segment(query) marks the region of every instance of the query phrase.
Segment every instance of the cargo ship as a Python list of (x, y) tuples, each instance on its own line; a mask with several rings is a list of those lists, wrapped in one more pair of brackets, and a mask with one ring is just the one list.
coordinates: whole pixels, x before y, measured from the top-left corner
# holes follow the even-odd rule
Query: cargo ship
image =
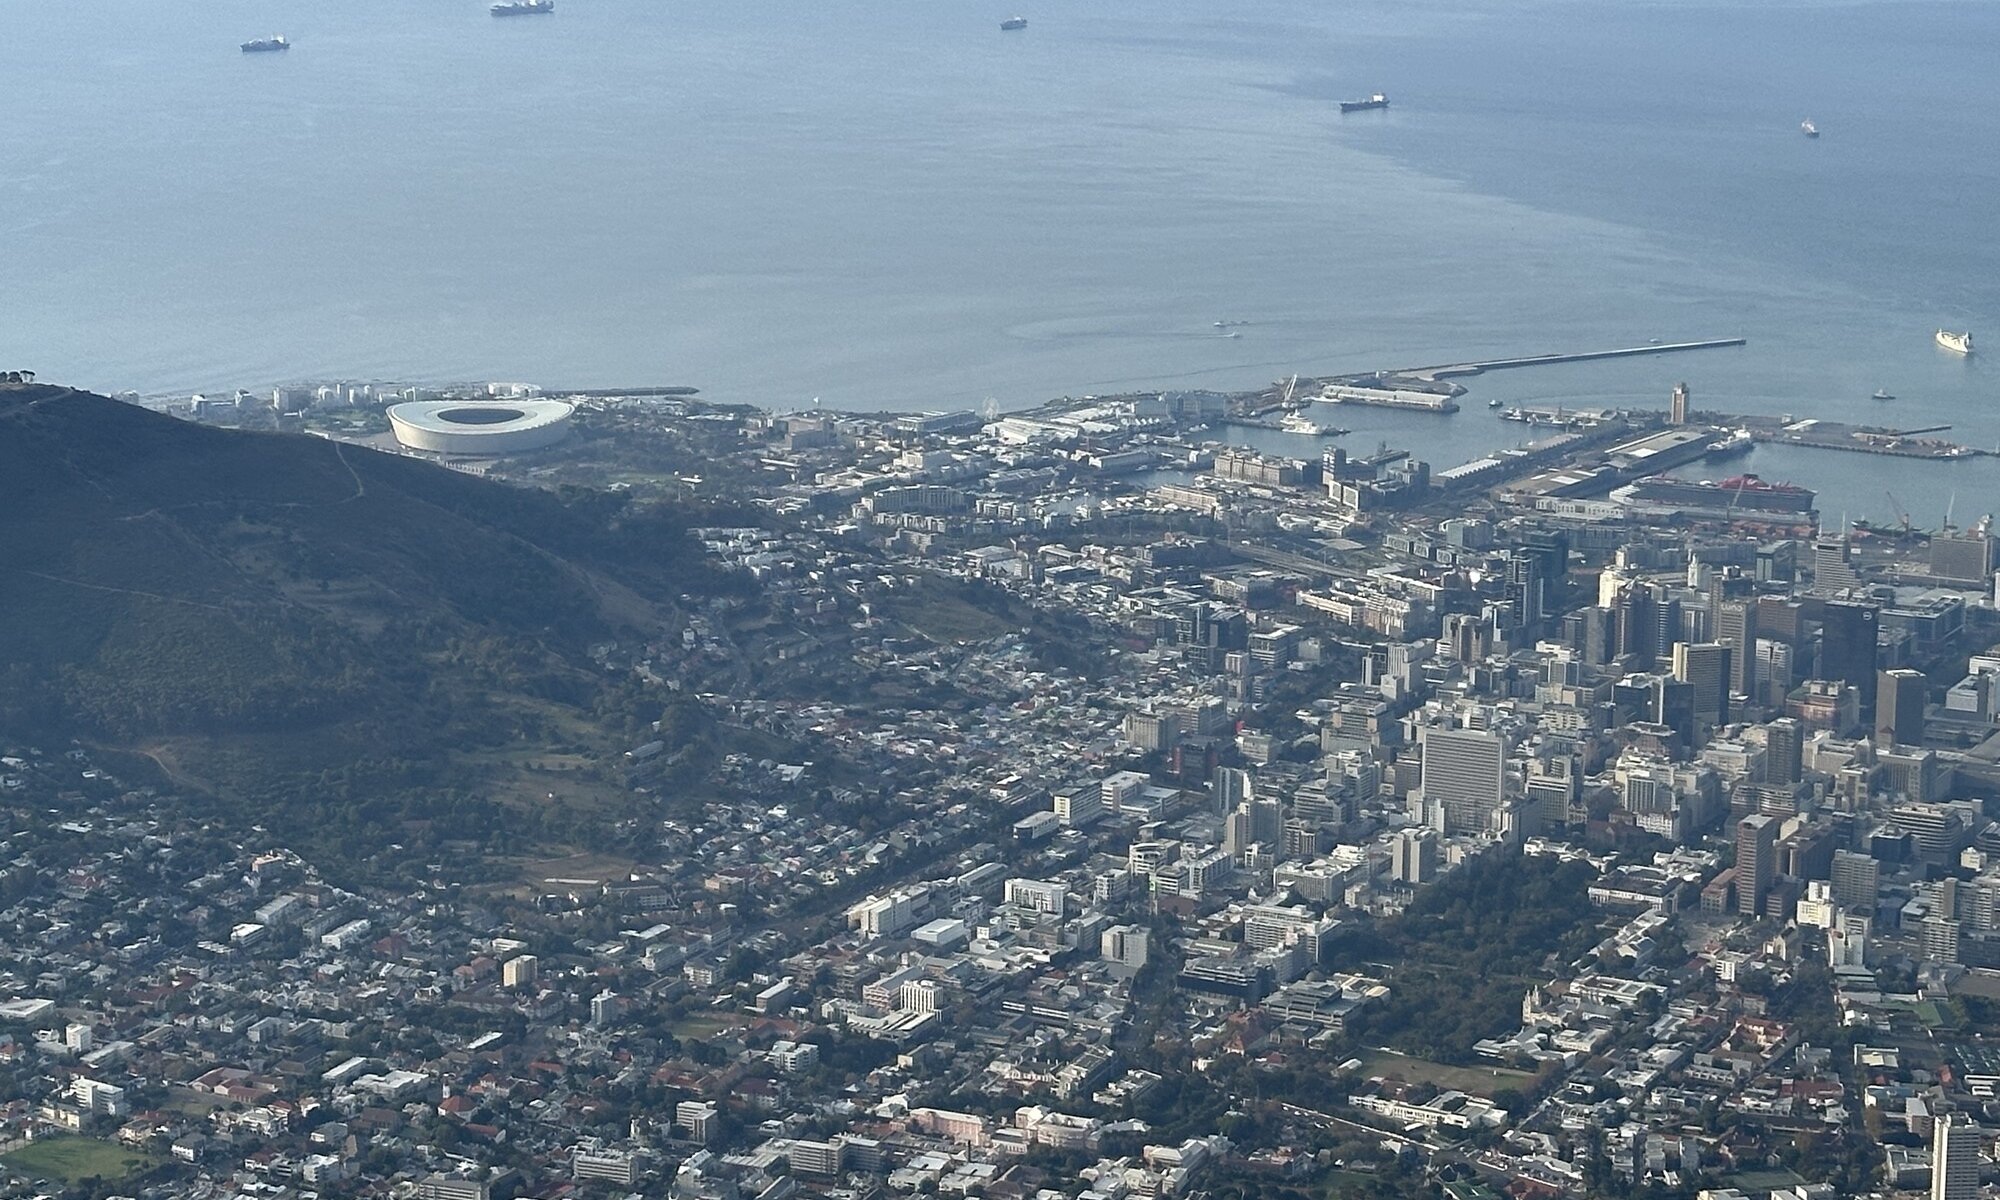
[(1974, 351), (1971, 332), (1955, 332), (1939, 329), (1935, 335), (1935, 340), (1940, 347), (1959, 354), (1968, 355)]
[(1815, 511), (1816, 492), (1793, 484), (1767, 482), (1748, 472), (1722, 481), (1684, 480), (1668, 475), (1650, 476), (1610, 492), (1613, 501), (1644, 512), (1657, 513), (1679, 512), (1687, 515), (1756, 520), (1807, 521)]
[(502, 0), (502, 2), (492, 4), (490, 10), (493, 16), (498, 17), (547, 13), (553, 12), (554, 0)]
[(289, 43), (283, 35), (275, 35), (268, 38), (256, 39), (241, 43), (241, 51), (245, 53), (284, 51), (289, 49)]
[(1376, 93), (1364, 100), (1351, 100), (1339, 102), (1339, 110), (1343, 113), (1387, 108), (1389, 104), (1388, 98), (1382, 93)]
[(1002, 21), (999, 28), (1003, 31), (1016, 31), (1025, 29), (1029, 23), (1026, 18), (1017, 16)]

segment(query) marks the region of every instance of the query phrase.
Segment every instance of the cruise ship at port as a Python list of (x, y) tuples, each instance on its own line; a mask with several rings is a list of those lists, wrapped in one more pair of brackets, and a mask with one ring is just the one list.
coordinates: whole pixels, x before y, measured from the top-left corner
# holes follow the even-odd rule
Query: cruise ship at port
[(1935, 340), (1940, 347), (1959, 354), (1968, 355), (1974, 351), (1971, 332), (1955, 332), (1939, 329), (1935, 335)]
[(550, 13), (554, 11), (554, 0), (501, 0), (501, 2), (492, 4), (490, 10), (495, 17)]
[(1681, 513), (1688, 516), (1807, 524), (1815, 514), (1816, 492), (1793, 484), (1769, 482), (1747, 473), (1719, 481), (1683, 480), (1670, 475), (1653, 475), (1612, 491), (1609, 499), (1632, 509), (1650, 514)]
[(247, 53), (285, 51), (289, 49), (289, 42), (283, 35), (275, 35), (268, 38), (264, 38), (243, 42), (240, 47), (242, 52)]
[(1364, 100), (1351, 100), (1339, 102), (1339, 110), (1343, 113), (1387, 108), (1389, 104), (1387, 96), (1383, 93), (1376, 93)]

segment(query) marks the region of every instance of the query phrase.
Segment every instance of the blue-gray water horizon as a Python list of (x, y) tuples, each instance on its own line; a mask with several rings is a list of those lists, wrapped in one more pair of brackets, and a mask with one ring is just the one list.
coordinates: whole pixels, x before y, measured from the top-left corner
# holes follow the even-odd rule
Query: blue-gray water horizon
[[(2000, 446), (1992, 372), (1931, 344), (1936, 327), (1968, 328), (2000, 352), (1998, 5), (1981, 2), (1588, 5), (1537, 0), (1420, 0), (1391, 7), (1272, 3), (974, 7), (913, 3), (738, 6), (561, 0), (553, 16), (493, 20), (482, 2), (219, 0), (199, 6), (6, 0), (0, 173), (0, 363), (98, 389), (185, 392), (315, 378), (518, 379), (569, 385), (693, 384), (715, 400), (857, 408), (1023, 407), (1063, 394), (1178, 387), (1246, 388), (1280, 376), (1722, 336), (1748, 337), (1742, 349), (1485, 376), (1454, 418), (1377, 414), (1349, 423), (1451, 464), (1517, 439), (1483, 401), (1658, 405), (1685, 378), (1703, 407), (1953, 429), (1952, 437)], [(1825, 509), (1885, 519), (1891, 489), (1925, 524), (2000, 507), (2000, 463), (1923, 464), (1761, 448), (1739, 467), (1821, 488)], [(1340, 116), (1337, 99), (1388, 91), (1390, 110)], [(284, 54), (242, 55), (236, 43), (277, 32), (295, 42)], [(1018, 8), (1029, 29), (997, 30)]]

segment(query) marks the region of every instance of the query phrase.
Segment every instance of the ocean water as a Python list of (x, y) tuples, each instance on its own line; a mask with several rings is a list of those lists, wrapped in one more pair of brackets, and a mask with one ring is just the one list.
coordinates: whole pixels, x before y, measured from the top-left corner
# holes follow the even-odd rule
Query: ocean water
[[(134, 0), (0, 0), (7, 64), (0, 72), (0, 363), (91, 387), (170, 393), (316, 378), (523, 379), (554, 385), (690, 384), (719, 400), (899, 409), (1036, 403), (1054, 396), (1153, 387), (1248, 387), (1282, 376), (1723, 336), (1748, 337), (1746, 348), (1484, 376), (1457, 417), (1368, 414), (1351, 439), (1389, 439), (1449, 465), (1518, 439), (1482, 402), (1657, 403), (1683, 378), (1704, 407), (1931, 426), (1984, 446), (2000, 445), (1996, 370), (1934, 349), (1935, 327), (1971, 328), (2000, 354), (2000, 78), (2000, 3), (1405, 1), (1393, 5), (1232, 2), (746, 4), (561, 0), (553, 16), (493, 20), (481, 0), (219, 0), (179, 7)], [(1826, 509), (1886, 518), (1889, 490), (1919, 515), (2000, 507), (2000, 462), (1919, 464), (1761, 449), (1740, 466), (1822, 488)], [(237, 42), (279, 31), (296, 43), (288, 54), (241, 55)], [(1333, 101), (1380, 89), (1393, 108), (1341, 117)], [(1003, 36), (997, 21), (1019, 10), (1031, 28)]]

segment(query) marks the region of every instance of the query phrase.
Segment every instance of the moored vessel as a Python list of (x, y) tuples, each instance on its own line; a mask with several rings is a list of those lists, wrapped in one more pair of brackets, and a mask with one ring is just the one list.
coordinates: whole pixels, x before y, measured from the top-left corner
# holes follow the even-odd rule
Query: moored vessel
[(1692, 514), (1735, 517), (1800, 518), (1815, 512), (1816, 492), (1792, 484), (1768, 482), (1748, 473), (1719, 481), (1683, 480), (1670, 475), (1648, 476), (1611, 492), (1610, 499), (1626, 506), (1655, 512), (1676, 511)]
[(1748, 429), (1736, 429), (1728, 433), (1710, 445), (1704, 456), (1711, 459), (1725, 457), (1746, 452), (1754, 446), (1754, 439)]
[(1315, 436), (1340, 436), (1351, 431), (1339, 426), (1329, 419), (1313, 412), (1316, 404), (1310, 403), (1305, 407), (1287, 414), (1280, 423), (1280, 428), (1287, 432)]

